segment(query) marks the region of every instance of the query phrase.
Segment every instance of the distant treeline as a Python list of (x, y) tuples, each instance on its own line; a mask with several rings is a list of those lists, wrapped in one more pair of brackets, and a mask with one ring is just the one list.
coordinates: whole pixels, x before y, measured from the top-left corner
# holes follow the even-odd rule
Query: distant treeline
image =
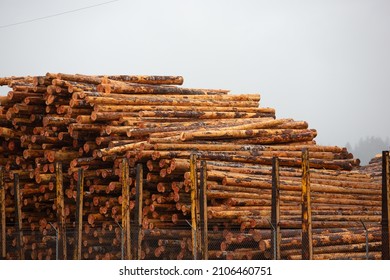
[(366, 165), (376, 154), (380, 153), (384, 150), (389, 150), (390, 146), (390, 139), (387, 137), (384, 141), (382, 138), (378, 137), (370, 136), (372, 137), (361, 138), (357, 144), (356, 144), (353, 148), (350, 143), (347, 143), (346, 146), (349, 151), (354, 154), (355, 157), (360, 159), (361, 161), (361, 165)]

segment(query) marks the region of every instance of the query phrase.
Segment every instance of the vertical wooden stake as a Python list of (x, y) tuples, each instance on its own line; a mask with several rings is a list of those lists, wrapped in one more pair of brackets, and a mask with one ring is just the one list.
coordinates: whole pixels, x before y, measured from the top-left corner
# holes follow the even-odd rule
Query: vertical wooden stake
[(4, 178), (4, 172), (3, 167), (0, 167), (0, 202), (1, 228), (1, 233), (0, 231), (1, 239), (1, 253), (0, 257), (3, 259), (7, 258), (6, 257), (6, 223), (5, 204), (5, 197)]
[(14, 187), (15, 203), (16, 223), (17, 229), (16, 227), (17, 233), (17, 243), (19, 254), (19, 256), (20, 260), (24, 260), (25, 256), (24, 255), (23, 236), (22, 221), (21, 200), (20, 190), (19, 175), (20, 174), (15, 173), (14, 176)]
[(196, 154), (191, 154), (190, 159), (190, 168), (191, 190), (191, 215), (192, 237), (192, 247), (193, 259), (195, 260), (197, 259), (198, 243), (199, 241), (197, 240), (198, 236), (197, 231), (197, 193), (198, 188), (197, 185), (197, 169), (196, 171), (197, 158)]
[(64, 200), (63, 181), (62, 162), (56, 162), (56, 207), (57, 211), (58, 229), (58, 241), (60, 245), (59, 247), (60, 253), (60, 259), (65, 260), (67, 259), (66, 225), (65, 208)]
[(143, 166), (140, 162), (138, 165), (137, 163), (136, 183), (135, 181), (136, 187), (136, 199), (135, 204), (137, 218), (136, 235), (137, 253), (136, 255), (138, 260), (141, 260), (142, 246), (142, 229), (143, 213), (142, 208), (143, 210)]
[(309, 159), (309, 154), (308, 149), (303, 149), (302, 154), (302, 196), (301, 200), (302, 206), (302, 260), (309, 260), (313, 259), (312, 234), (311, 210), (310, 191), (310, 182)]
[(202, 160), (201, 162), (200, 183), (200, 213), (201, 233), (202, 231), (201, 238), (202, 236), (201, 243), (201, 249), (202, 257), (203, 261), (208, 259), (208, 224), (207, 191), (207, 165), (206, 161)]
[(280, 190), (279, 167), (279, 159), (276, 157), (274, 157), (272, 163), (272, 198), (271, 217), (272, 231), (271, 238), (272, 236), (273, 245), (271, 249), (272, 255), (274, 260), (280, 260), (281, 258), (280, 245), (281, 241), (280, 220)]
[(129, 167), (128, 162), (125, 157), (122, 162), (122, 172), (121, 176), (122, 186), (122, 226), (124, 241), (122, 245), (124, 247), (125, 257), (124, 255), (125, 260), (132, 260), (131, 248), (130, 225), (130, 213), (129, 200), (130, 196), (129, 175)]
[(75, 234), (75, 247), (73, 259), (76, 260), (81, 260), (82, 238), (82, 225), (83, 209), (84, 181), (84, 169), (81, 167), (78, 171), (77, 191), (76, 204), (76, 215), (75, 219), (76, 223)]
[(390, 176), (389, 155), (389, 151), (383, 151), (382, 154), (382, 220), (381, 224), (382, 228), (382, 260), (390, 260), (390, 239), (389, 241), (390, 236), (389, 232), (390, 232), (389, 222), (390, 210)]

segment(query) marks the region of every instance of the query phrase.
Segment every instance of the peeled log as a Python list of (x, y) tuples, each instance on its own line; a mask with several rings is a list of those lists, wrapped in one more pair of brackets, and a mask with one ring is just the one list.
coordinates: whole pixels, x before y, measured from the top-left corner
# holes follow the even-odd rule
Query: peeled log
[[(137, 75), (111, 75), (107, 77), (108, 79), (104, 78), (104, 82), (107, 83), (114, 83), (115, 80), (116, 81), (120, 81), (130, 83), (144, 84), (155, 85), (182, 85), (184, 80), (182, 76), (157, 76)], [(114, 80), (114, 81), (110, 81), (110, 80)]]

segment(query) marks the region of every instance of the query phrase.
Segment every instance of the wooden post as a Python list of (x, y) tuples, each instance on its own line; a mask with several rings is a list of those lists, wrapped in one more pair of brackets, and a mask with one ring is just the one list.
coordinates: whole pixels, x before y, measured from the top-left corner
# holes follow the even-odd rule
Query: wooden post
[(129, 176), (129, 167), (128, 162), (125, 157), (122, 162), (122, 172), (121, 176), (122, 186), (122, 227), (124, 239), (122, 246), (124, 246), (124, 254), (125, 252), (124, 260), (132, 260), (131, 248), (130, 225), (130, 216), (129, 199), (130, 195)]
[(201, 162), (200, 181), (200, 212), (201, 234), (201, 247), (202, 259), (207, 261), (208, 257), (208, 224), (207, 191), (207, 165), (206, 161), (202, 160)]
[(192, 238), (192, 247), (193, 259), (196, 260), (197, 258), (198, 239), (197, 228), (197, 190), (198, 190), (197, 183), (197, 171), (196, 166), (197, 162), (197, 158), (196, 154), (191, 154), (190, 159), (190, 168), (191, 190), (191, 216)]
[(81, 260), (82, 238), (82, 229), (83, 225), (82, 220), (83, 214), (83, 210), (84, 182), (84, 169), (80, 168), (78, 171), (77, 191), (76, 204), (76, 215), (75, 219), (76, 223), (75, 232), (75, 247), (73, 259), (76, 260)]
[(20, 260), (24, 260), (24, 255), (23, 236), (22, 221), (21, 200), (20, 191), (19, 174), (16, 173), (14, 176), (14, 184), (15, 204), (16, 223), (17, 239), (17, 243), (19, 254), (19, 256)]
[(58, 238), (59, 246), (60, 254), (59, 252), (60, 259), (65, 260), (67, 259), (67, 253), (66, 230), (66, 224), (65, 209), (64, 198), (63, 181), (62, 162), (56, 162), (56, 207), (57, 211), (58, 229)]
[(136, 187), (136, 197), (135, 206), (137, 218), (136, 234), (135, 238), (136, 238), (137, 249), (137, 253), (136, 255), (138, 260), (141, 260), (142, 246), (142, 231), (143, 213), (142, 208), (143, 210), (143, 166), (141, 163), (137, 164), (136, 183), (135, 181)]
[(313, 259), (312, 234), (311, 212), (310, 189), (310, 182), (309, 159), (309, 154), (308, 149), (303, 149), (302, 154), (302, 197), (301, 201), (302, 205), (302, 260), (309, 260)]
[(280, 190), (279, 167), (279, 159), (276, 157), (274, 157), (272, 163), (272, 201), (271, 216), (272, 232), (271, 236), (273, 241), (273, 245), (271, 249), (273, 260), (277, 260), (281, 259), (280, 245), (281, 241), (280, 220)]
[(390, 236), (389, 232), (390, 232), (389, 222), (390, 210), (390, 176), (389, 155), (389, 151), (383, 151), (382, 154), (382, 223), (381, 221), (382, 229), (382, 260), (390, 260), (390, 239), (389, 241)]
[(3, 167), (0, 167), (0, 203), (1, 209), (0, 207), (1, 223), (1, 233), (0, 231), (1, 237), (1, 256), (0, 254), (1, 259), (5, 259), (6, 257), (6, 223), (5, 204), (5, 197), (4, 178), (4, 172)]

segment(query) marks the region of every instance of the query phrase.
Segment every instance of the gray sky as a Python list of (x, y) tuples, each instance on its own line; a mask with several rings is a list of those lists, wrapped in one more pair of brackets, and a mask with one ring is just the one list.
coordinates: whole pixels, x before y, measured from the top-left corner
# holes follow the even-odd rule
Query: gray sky
[[(183, 75), (185, 87), (232, 89), (232, 93), (262, 93), (261, 106), (276, 108), (277, 117), (288, 117), (309, 122), (310, 127), (319, 130), (317, 140), (319, 144), (344, 146), (347, 142), (356, 143), (360, 137), (375, 136), (385, 138), (390, 136), (389, 121), (390, 81), (390, 1), (386, 0), (242, 0), (238, 1), (218, 0), (200, 1), (172, 0), (156, 1), (140, 0), (136, 1), (122, 0), (108, 4), (14, 26), (0, 27), (0, 76), (21, 75), (40, 75), (49, 72), (96, 74), (142, 74)], [(78, 0), (64, 1), (42, 0), (29, 1), (13, 0), (0, 0), (0, 26), (48, 16), (105, 2), (105, 0)]]

